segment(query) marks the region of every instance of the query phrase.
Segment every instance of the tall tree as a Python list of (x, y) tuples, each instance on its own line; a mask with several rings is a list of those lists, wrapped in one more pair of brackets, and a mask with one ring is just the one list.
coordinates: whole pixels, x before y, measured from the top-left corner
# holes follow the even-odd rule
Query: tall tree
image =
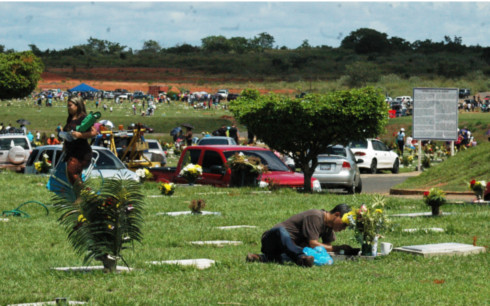
[(254, 49), (261, 51), (265, 50), (266, 49), (272, 49), (275, 40), (273, 36), (265, 32), (261, 32), (263, 33), (258, 34), (258, 36), (254, 37), (250, 42)]
[(25, 51), (23, 52), (14, 52), (6, 54), (0, 54), (0, 99), (22, 98), (27, 96), (35, 89), (44, 69), (44, 63), (30, 51)]
[(162, 49), (160, 45), (157, 41), (151, 40), (149, 40), (144, 42), (143, 47), (141, 51), (142, 52), (146, 53), (150, 53), (154, 54), (160, 52), (161, 48)]
[(388, 38), (386, 33), (382, 33), (372, 29), (366, 28), (362, 28), (352, 32), (342, 40), (341, 45), (342, 48), (355, 50), (354, 51), (359, 54), (380, 53), (388, 52), (390, 47)]
[(230, 43), (226, 37), (219, 35), (221, 36), (209, 36), (202, 39), (201, 38), (202, 44), (202, 49), (207, 52), (216, 52), (227, 53), (231, 50), (231, 46)]
[(350, 140), (374, 137), (381, 133), (388, 120), (387, 114), (388, 110), (381, 91), (370, 87), (345, 91), (337, 91), (322, 95), (316, 94), (309, 94), (302, 98), (291, 98), (273, 94), (261, 95), (255, 90), (244, 90), (238, 99), (230, 102), (230, 109), (236, 118), (271, 148), (294, 159), (296, 165), (301, 168), (304, 174), (304, 191), (311, 191), (311, 178), (318, 163), (317, 155), (325, 152), (328, 145), (335, 144), (347, 144)]

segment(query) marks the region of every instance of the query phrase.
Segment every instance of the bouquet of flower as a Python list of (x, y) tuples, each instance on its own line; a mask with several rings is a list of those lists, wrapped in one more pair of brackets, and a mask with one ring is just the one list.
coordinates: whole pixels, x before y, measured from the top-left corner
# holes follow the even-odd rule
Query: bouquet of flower
[(430, 191), (425, 191), (424, 194), (423, 198), (425, 203), (432, 208), (432, 214), (435, 216), (440, 215), (440, 212), (439, 208), (446, 203), (445, 192), (438, 188), (434, 187), (429, 190)]
[(247, 156), (241, 152), (240, 153), (236, 153), (228, 159), (227, 163), (227, 167), (233, 170), (244, 170), (256, 174), (260, 174), (266, 170), (265, 166), (261, 162), (260, 158), (252, 156)]
[(150, 171), (146, 168), (140, 168), (135, 171), (137, 175), (140, 179), (141, 183), (142, 182), (148, 179), (151, 179), (153, 176)]
[(164, 195), (171, 196), (175, 191), (175, 184), (173, 183), (161, 183), (158, 188), (160, 189), (162, 194)]
[(479, 200), (483, 199), (483, 196), (486, 189), (486, 182), (484, 181), (480, 181), (472, 180), (468, 185), (470, 190), (472, 190), (475, 194), (477, 198), (477, 200)]
[(40, 173), (48, 173), (52, 166), (52, 163), (47, 159), (49, 158), (47, 154), (43, 154), (43, 158), (42, 161), (35, 162), (34, 164), (36, 171), (38, 171)]
[(183, 177), (190, 183), (194, 183), (197, 179), (199, 177), (202, 175), (202, 168), (200, 165), (196, 164), (189, 163), (180, 171), (179, 175)]
[[(374, 203), (369, 207), (363, 203), (359, 209), (354, 209), (348, 213), (344, 214), (342, 218), (343, 223), (348, 224), (349, 228), (355, 230), (355, 238), (360, 244), (369, 246), (374, 244), (383, 231), (387, 230), (390, 222), (384, 213), (382, 209), (384, 206), (384, 198), (375, 198)], [(363, 248), (363, 254), (366, 255)]]

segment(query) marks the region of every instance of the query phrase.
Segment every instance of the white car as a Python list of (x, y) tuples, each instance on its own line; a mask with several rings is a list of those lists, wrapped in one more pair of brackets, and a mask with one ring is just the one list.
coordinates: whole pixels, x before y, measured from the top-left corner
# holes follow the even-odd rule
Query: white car
[(166, 163), (166, 154), (165, 152), (158, 141), (159, 140), (153, 139), (145, 139), (145, 142), (148, 143), (149, 148), (147, 153), (145, 150), (144, 155), (152, 162), (160, 162), (163, 167)]
[(356, 159), (362, 159), (362, 161), (357, 164), (360, 169), (368, 170), (372, 175), (381, 169), (387, 169), (392, 171), (392, 173), (398, 173), (400, 163), (398, 154), (389, 149), (384, 143), (376, 139), (364, 139), (366, 140), (353, 141), (349, 142), (349, 146), (356, 157)]
[[(94, 157), (98, 156), (97, 161), (89, 177), (94, 177), (113, 178), (117, 176), (128, 177), (136, 181), (140, 181), (136, 173), (128, 169), (108, 148), (96, 146), (92, 146)], [(35, 168), (34, 162), (43, 161), (43, 155), (46, 154), (53, 166), (50, 170), (51, 173), (60, 161), (62, 153), (62, 145), (47, 145), (37, 147), (33, 150), (26, 165), (24, 173), (27, 174), (40, 174)]]
[(31, 143), (25, 134), (21, 133), (2, 133), (0, 136), (0, 169), (4, 169), (18, 171), (22, 172), (30, 155), (32, 151)]
[(218, 90), (217, 94), (221, 96), (222, 99), (227, 99), (229, 92), (227, 89), (222, 89)]

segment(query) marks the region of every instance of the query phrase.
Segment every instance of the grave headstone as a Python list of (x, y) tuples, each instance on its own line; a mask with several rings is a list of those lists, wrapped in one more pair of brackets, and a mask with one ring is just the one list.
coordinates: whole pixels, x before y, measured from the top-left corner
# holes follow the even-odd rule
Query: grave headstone
[[(77, 266), (75, 267), (57, 267), (51, 268), (51, 269), (59, 271), (72, 272), (88, 272), (100, 270), (102, 270), (105, 268), (102, 266)], [(116, 272), (125, 272), (132, 271), (132, 269), (124, 266), (117, 266), (116, 268)]]
[(244, 242), (240, 241), (236, 241), (220, 240), (215, 240), (213, 241), (194, 241), (190, 242), (191, 244), (198, 245), (214, 245), (218, 246), (229, 245), (240, 245)]
[(0, 218), (0, 222), (7, 222), (10, 220), (7, 218)]
[(410, 232), (425, 231), (426, 233), (429, 232), (444, 232), (444, 229), (440, 228), (413, 228), (409, 229), (403, 229), (404, 232)]
[(35, 306), (54, 305), (77, 305), (86, 304), (86, 302), (78, 301), (66, 301), (54, 300), (56, 301), (37, 302), (31, 303), (11, 304), (7, 304), (7, 306)]
[(217, 227), (218, 229), (225, 230), (231, 229), (246, 228), (255, 228), (258, 226), (242, 225), (237, 225), (233, 226), (223, 226)]
[(483, 247), (466, 244), (456, 243), (439, 243), (437, 244), (429, 244), (421, 245), (405, 246), (394, 248), (394, 251), (404, 252), (419, 255), (426, 257), (446, 255), (464, 255), (475, 254), (485, 252), (485, 248)]
[[(171, 216), (188, 215), (192, 215), (193, 213), (189, 210), (190, 211), (186, 211), (168, 212), (162, 212), (155, 214), (158, 215), (166, 215)], [(222, 213), (218, 212), (202, 211), (200, 215), (222, 215), (220, 214)]]
[[(428, 217), (432, 216), (432, 212), (420, 212), (418, 213), (411, 213), (393, 214), (389, 216), (391, 217)], [(442, 212), (442, 215), (451, 215), (451, 213), (449, 212)]]
[(148, 263), (156, 265), (163, 264), (175, 264), (185, 266), (193, 266), (200, 270), (209, 268), (210, 267), (215, 263), (215, 261), (210, 259), (204, 259), (206, 258), (202, 259), (192, 259), (176, 260), (158, 261), (154, 261), (148, 262)]

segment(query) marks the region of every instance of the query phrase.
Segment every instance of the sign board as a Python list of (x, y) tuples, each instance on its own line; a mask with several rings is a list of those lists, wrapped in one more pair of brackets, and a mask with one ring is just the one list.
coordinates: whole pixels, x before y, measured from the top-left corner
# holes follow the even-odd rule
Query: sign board
[(457, 140), (458, 118), (458, 88), (413, 88), (413, 138), (419, 140), (436, 140), (453, 141)]

